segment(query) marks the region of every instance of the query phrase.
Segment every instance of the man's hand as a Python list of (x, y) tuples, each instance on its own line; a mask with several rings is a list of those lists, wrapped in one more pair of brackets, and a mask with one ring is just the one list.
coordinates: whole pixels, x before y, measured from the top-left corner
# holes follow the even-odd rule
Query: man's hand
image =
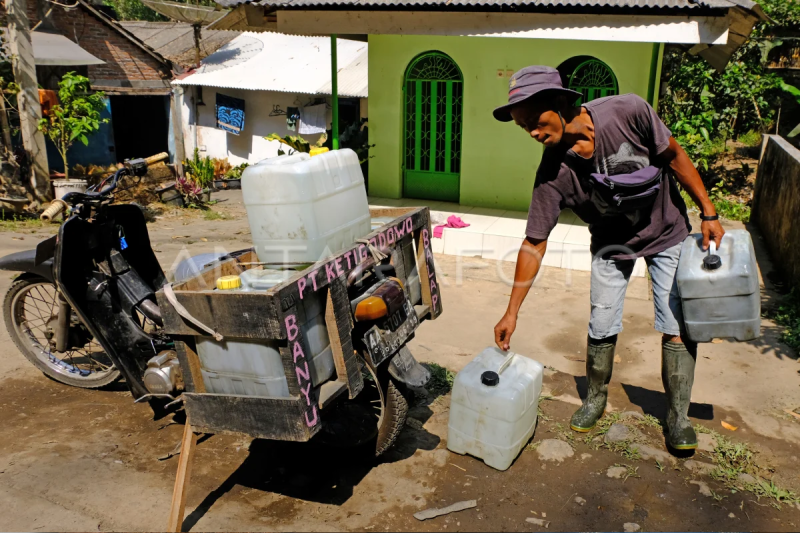
[(711, 238), (715, 241), (717, 249), (720, 249), (721, 240), (725, 232), (719, 221), (715, 220), (716, 221), (703, 221), (701, 224), (701, 230), (703, 237), (703, 251), (708, 250)]
[(510, 339), (516, 328), (517, 318), (516, 316), (505, 313), (494, 329), (495, 341), (498, 347), (502, 350), (507, 351), (510, 347)]

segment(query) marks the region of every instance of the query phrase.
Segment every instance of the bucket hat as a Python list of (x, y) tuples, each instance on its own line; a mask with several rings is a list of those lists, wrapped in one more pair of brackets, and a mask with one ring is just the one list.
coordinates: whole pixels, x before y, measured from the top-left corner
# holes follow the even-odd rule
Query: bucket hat
[(539, 65), (524, 67), (512, 76), (509, 83), (508, 103), (495, 109), (492, 114), (498, 121), (509, 122), (513, 119), (510, 114), (511, 108), (544, 92), (550, 94), (557, 92), (577, 98), (583, 95), (579, 92), (564, 88), (558, 70), (552, 67)]

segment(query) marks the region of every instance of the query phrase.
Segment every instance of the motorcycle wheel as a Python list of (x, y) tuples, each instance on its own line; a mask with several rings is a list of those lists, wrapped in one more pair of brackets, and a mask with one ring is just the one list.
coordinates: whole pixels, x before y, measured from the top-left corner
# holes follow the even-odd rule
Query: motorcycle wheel
[[(57, 291), (53, 283), (41, 278), (28, 278), (14, 282), (7, 293), (4, 302), (3, 311), (7, 331), (18, 348), (29, 361), (50, 378), (67, 385), (83, 388), (100, 388), (117, 380), (120, 374), (108, 356), (87, 330), (79, 331), (87, 341), (81, 348), (72, 348), (64, 352), (56, 352), (52, 344), (53, 328), (58, 316)], [(85, 328), (74, 315), (72, 328)]]
[(376, 457), (387, 451), (395, 442), (405, 424), (409, 407), (405, 394), (405, 386), (390, 376), (385, 365), (376, 371), (361, 358), (362, 375), (364, 380), (364, 388), (355, 399), (342, 401), (323, 415), (323, 428), (317, 440), (328, 445), (349, 448), (363, 446), (372, 451)]

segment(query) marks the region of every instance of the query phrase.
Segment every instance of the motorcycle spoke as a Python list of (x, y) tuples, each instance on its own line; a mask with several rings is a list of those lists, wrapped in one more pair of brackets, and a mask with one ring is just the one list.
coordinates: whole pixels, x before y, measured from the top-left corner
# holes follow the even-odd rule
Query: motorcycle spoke
[[(28, 339), (28, 343), (45, 363), (57, 371), (81, 379), (95, 379), (95, 375), (104, 374), (114, 370), (114, 366), (102, 348), (85, 329), (78, 335), (88, 335), (88, 342), (82, 347), (69, 349), (60, 353), (51, 349), (53, 320), (57, 318), (59, 309), (56, 289), (52, 285), (43, 283), (31, 286), (20, 294), (14, 309), (15, 320), (21, 334)], [(83, 328), (82, 323), (71, 320), (70, 328)]]

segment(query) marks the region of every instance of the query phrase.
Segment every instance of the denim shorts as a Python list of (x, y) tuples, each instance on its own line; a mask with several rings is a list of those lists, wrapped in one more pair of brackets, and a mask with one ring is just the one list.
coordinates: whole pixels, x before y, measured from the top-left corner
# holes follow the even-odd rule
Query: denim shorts
[[(589, 336), (594, 339), (602, 339), (622, 332), (623, 306), (627, 286), (634, 267), (635, 260), (626, 260), (604, 259), (599, 252), (593, 256), (591, 270), (591, 315), (589, 325)], [(676, 279), (676, 274), (682, 243), (679, 243), (663, 251), (645, 258), (652, 282), (654, 309), (655, 307), (655, 329), (662, 333), (677, 336), (684, 330), (684, 326), (681, 302)]]

